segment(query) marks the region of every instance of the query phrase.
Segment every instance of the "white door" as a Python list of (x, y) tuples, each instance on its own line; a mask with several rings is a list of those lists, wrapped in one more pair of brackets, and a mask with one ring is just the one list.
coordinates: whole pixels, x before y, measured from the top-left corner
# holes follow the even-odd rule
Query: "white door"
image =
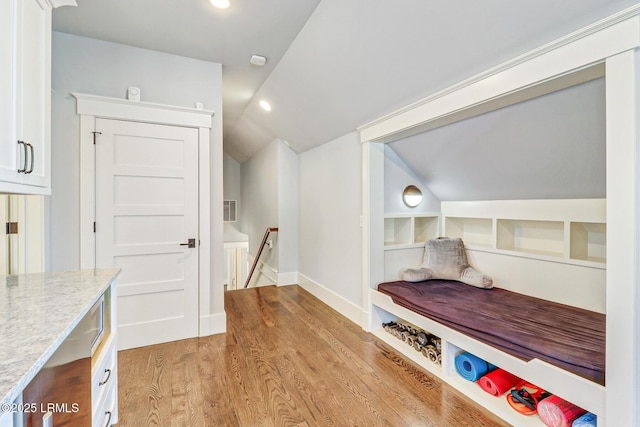
[[(96, 266), (122, 268), (118, 283), (118, 342), (119, 350), (198, 336), (198, 129), (124, 121), (96, 119), (96, 131), (101, 133), (96, 137)], [(190, 238), (195, 240), (195, 247), (186, 246)]]

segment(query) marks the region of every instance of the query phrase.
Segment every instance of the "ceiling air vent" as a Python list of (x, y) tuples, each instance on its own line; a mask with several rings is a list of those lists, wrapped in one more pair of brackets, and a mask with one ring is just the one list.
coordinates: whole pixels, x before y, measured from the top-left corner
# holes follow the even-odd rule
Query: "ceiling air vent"
[(224, 221), (227, 222), (236, 222), (237, 220), (237, 201), (235, 200), (224, 200)]

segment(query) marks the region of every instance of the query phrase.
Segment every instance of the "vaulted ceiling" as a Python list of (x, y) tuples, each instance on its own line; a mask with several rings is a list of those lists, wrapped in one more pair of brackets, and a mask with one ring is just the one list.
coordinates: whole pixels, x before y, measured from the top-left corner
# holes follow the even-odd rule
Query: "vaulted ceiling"
[[(224, 10), (211, 9), (207, 0), (78, 0), (78, 8), (62, 8), (54, 12), (54, 30), (216, 62), (223, 63), (224, 151), (241, 163), (275, 138), (286, 140), (296, 152), (302, 152), (352, 131), (358, 126), (552, 40), (637, 3), (630, 0), (538, 0), (534, 2), (518, 2), (511, 0), (458, 0), (447, 2), (428, 0), (231, 0), (231, 8)], [(249, 56), (255, 53), (270, 58), (262, 69), (248, 64)], [(272, 111), (266, 112), (257, 105), (263, 98), (271, 103)]]

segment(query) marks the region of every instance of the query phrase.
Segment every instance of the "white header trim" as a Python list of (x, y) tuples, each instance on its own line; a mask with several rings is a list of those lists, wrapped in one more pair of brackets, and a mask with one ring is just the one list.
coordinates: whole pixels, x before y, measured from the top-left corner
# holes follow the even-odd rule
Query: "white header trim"
[(73, 97), (77, 99), (77, 114), (106, 118), (138, 121), (152, 123), (201, 128), (211, 128), (214, 111), (153, 103), (132, 101), (125, 99), (107, 97), (95, 95), (78, 93), (71, 93)]
[[(368, 123), (358, 127), (361, 142), (371, 141), (390, 142), (384, 138), (396, 139), (404, 131), (444, 117), (494, 100), (537, 85), (541, 88), (528, 92), (527, 99), (549, 92), (544, 84), (555, 81), (564, 74), (568, 80), (562, 83), (567, 87), (598, 76), (599, 69), (589, 71), (586, 77), (577, 71), (588, 69), (614, 55), (640, 46), (640, 5), (636, 5), (618, 13), (501, 64)], [(474, 112), (478, 114), (495, 109), (488, 104), (484, 109)], [(521, 97), (515, 97), (514, 102), (522, 101)]]

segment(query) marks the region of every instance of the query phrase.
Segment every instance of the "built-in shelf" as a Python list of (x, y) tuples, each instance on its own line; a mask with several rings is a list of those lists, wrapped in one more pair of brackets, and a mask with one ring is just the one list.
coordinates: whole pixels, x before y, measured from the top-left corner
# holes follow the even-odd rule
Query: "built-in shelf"
[(506, 393), (500, 396), (494, 396), (484, 391), (477, 382), (464, 379), (456, 371), (454, 361), (457, 355), (467, 351), (447, 341), (444, 351), (451, 362), (446, 365), (450, 368), (444, 374), (448, 380), (448, 382), (458, 389), (464, 392), (468, 397), (481, 404), (514, 426), (531, 427), (546, 426), (538, 415), (528, 416), (522, 415), (510, 407), (506, 399)]
[[(385, 277), (388, 281), (397, 280), (402, 269), (419, 266), (425, 241), (441, 236), (461, 238), (469, 252), (469, 260), (476, 268), (493, 276), (496, 285), (517, 292), (530, 291), (532, 296), (602, 312), (600, 302), (604, 296), (580, 299), (566, 289), (578, 283), (585, 288), (603, 293), (606, 264), (606, 201), (602, 199), (583, 199), (579, 200), (551, 200), (442, 202), (442, 212), (438, 214), (386, 214), (384, 220)], [(605, 388), (538, 360), (522, 361), (435, 322), (394, 304), (390, 298), (372, 289), (370, 293), (372, 307), (373, 333), (407, 357), (513, 425), (528, 427), (543, 427), (544, 423), (537, 416), (526, 417), (513, 410), (503, 396), (496, 398), (483, 391), (475, 382), (466, 381), (457, 374), (454, 365), (455, 355), (462, 351), (468, 351), (518, 376), (542, 387), (594, 413), (604, 414)], [(379, 322), (397, 321), (403, 319), (440, 337), (442, 348), (442, 366), (436, 365), (382, 329)], [(537, 272), (548, 269), (552, 277), (541, 275)], [(541, 268), (541, 263), (555, 263)]]
[(549, 256), (564, 257), (564, 223), (560, 221), (543, 221), (523, 220), (497, 219), (497, 239), (496, 248), (510, 251)]
[[(546, 261), (558, 262), (596, 268), (606, 268), (606, 221), (603, 213), (598, 214), (604, 205), (604, 200), (595, 200), (559, 201), (556, 206), (548, 201), (537, 204), (533, 201), (527, 201), (524, 209), (501, 210), (511, 207), (504, 202), (478, 202), (473, 205), (451, 202), (443, 211), (444, 236), (462, 238), (467, 249), (477, 250)], [(575, 220), (584, 217), (587, 221)], [(479, 216), (474, 216), (474, 209)]]
[(570, 229), (571, 238), (570, 243), (570, 259), (579, 260), (601, 263), (606, 263), (606, 224), (601, 223), (570, 222)]
[(489, 218), (476, 218), (454, 217), (447, 217), (445, 220), (445, 233), (447, 237), (456, 238), (461, 238), (466, 245), (490, 248), (494, 247), (493, 230), (493, 221)]
[(410, 217), (390, 217), (384, 219), (384, 228), (385, 246), (409, 244), (413, 243), (412, 228), (412, 222)]
[(409, 247), (416, 247), (423, 246), (427, 240), (435, 238), (439, 236), (439, 214), (387, 214), (384, 219), (384, 242), (385, 250), (390, 249), (399, 249)]
[(435, 238), (439, 236), (439, 216), (414, 216), (414, 243), (423, 243), (431, 239)]
[[(604, 387), (537, 360), (525, 361), (515, 358), (434, 321), (393, 303), (390, 297), (372, 289), (370, 294), (372, 306), (373, 322), (372, 333), (397, 351), (511, 424), (526, 427), (544, 427), (545, 425), (538, 416), (523, 416), (509, 406), (505, 396), (495, 397), (487, 393), (475, 382), (464, 380), (455, 370), (455, 357), (462, 352), (468, 351), (487, 361), (560, 396), (594, 413), (602, 413), (604, 409)], [(440, 336), (442, 365), (435, 364), (410, 347), (387, 332), (381, 327), (381, 323), (392, 321), (401, 322), (405, 319), (411, 324)]]

